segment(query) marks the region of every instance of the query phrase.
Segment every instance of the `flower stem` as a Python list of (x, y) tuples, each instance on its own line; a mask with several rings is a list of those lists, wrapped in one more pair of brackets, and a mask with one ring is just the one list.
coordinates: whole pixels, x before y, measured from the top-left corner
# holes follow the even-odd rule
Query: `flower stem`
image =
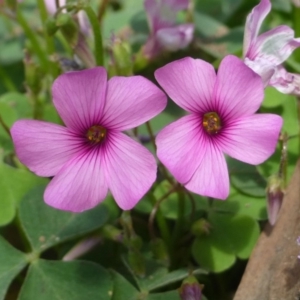
[(2, 67), (0, 63), (0, 77), (2, 82), (8, 91), (18, 91), (18, 90), (14, 83), (11, 79), (7, 74), (3, 67)]
[[(38, 0), (37, 2), (40, 13), (40, 17), (44, 28), (44, 35), (46, 43), (46, 48), (48, 56), (50, 56), (54, 54), (55, 50), (53, 38), (50, 36), (48, 34), (46, 30), (46, 23), (48, 16), (44, 0)], [(49, 61), (49, 70), (53, 77), (54, 78), (56, 78), (58, 76), (59, 72), (58, 68), (56, 64), (50, 60)]]
[(96, 63), (99, 67), (104, 65), (104, 60), (103, 45), (102, 36), (100, 28), (100, 25), (96, 15), (92, 8), (88, 6), (87, 5), (84, 9), (88, 17), (92, 27), (94, 35), (94, 39), (95, 47), (94, 51), (95, 55)]
[[(300, 37), (300, 7), (298, 7), (294, 5), (293, 8), (293, 27), (295, 32), (295, 36), (297, 37)], [(300, 59), (300, 49), (296, 49), (294, 53), (294, 57), (298, 60)]]
[(168, 226), (164, 217), (159, 207), (162, 202), (163, 201), (168, 198), (168, 196), (175, 192), (176, 187), (173, 187), (165, 194), (158, 200), (157, 201), (155, 197), (151, 192), (150, 194), (152, 202), (154, 206), (151, 212), (149, 219), (148, 226), (150, 234), (152, 238), (153, 239), (157, 238), (156, 237), (153, 226), (154, 220), (155, 216), (156, 217), (158, 226), (162, 237), (169, 249), (171, 249), (171, 237)]
[(3, 128), (8, 134), (11, 138), (11, 136), (10, 129), (9, 128), (5, 123), (2, 118), (0, 114), (0, 124)]
[(30, 25), (29, 25), (24, 17), (21, 12), (21, 8), (19, 8), (18, 7), (16, 16), (18, 22), (22, 27), (27, 37), (30, 41), (37, 56), (38, 56), (42, 69), (46, 71), (48, 68), (48, 61), (43, 49), (41, 48), (40, 43), (37, 38), (35, 33), (32, 29)]
[(99, 5), (98, 14), (98, 20), (100, 24), (101, 24), (104, 14), (106, 10), (107, 5), (109, 2), (109, 0), (102, 0), (101, 4)]
[(185, 204), (185, 195), (184, 190), (180, 189), (179, 191), (178, 189), (178, 205), (177, 220), (173, 234), (172, 239), (172, 247), (176, 247), (176, 243), (178, 239), (180, 236), (183, 226), (184, 222)]

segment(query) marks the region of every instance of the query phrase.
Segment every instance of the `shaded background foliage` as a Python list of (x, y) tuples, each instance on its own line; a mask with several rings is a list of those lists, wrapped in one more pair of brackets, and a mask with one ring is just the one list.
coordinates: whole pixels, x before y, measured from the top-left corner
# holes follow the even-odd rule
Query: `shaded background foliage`
[[(63, 64), (70, 63), (73, 58), (72, 50), (60, 32), (53, 37), (55, 52), (51, 53), (52, 74), (36, 63), (35, 48), (21, 24), (25, 18), (43, 50), (47, 51), (37, 1), (27, 0), (21, 4), (15, 20), (1, 6), (0, 25), (0, 112), (3, 125), (0, 129), (0, 234), (0, 299), (34, 300), (40, 294), (39, 299), (111, 299), (115, 300), (141, 299), (158, 300), (179, 299), (178, 289), (185, 278), (193, 273), (204, 287), (203, 292), (208, 299), (232, 299), (248, 259), (260, 233), (260, 229), (267, 219), (265, 195), (266, 179), (279, 170), (281, 148), (279, 144), (275, 154), (258, 168), (228, 158), (231, 183), (230, 197), (225, 201), (215, 201), (196, 195), (183, 194), (175, 193), (165, 196), (172, 186), (161, 175), (149, 194), (144, 197), (129, 215), (121, 212), (109, 195), (102, 205), (80, 215), (59, 211), (44, 205), (43, 192), (48, 179), (38, 177), (31, 173), (17, 160), (9, 134), (5, 128), (20, 118), (38, 118), (57, 123), (61, 122), (51, 102), (50, 89), (54, 74), (58, 75), (58, 57), (67, 59)], [(112, 33), (126, 41), (136, 60), (132, 68), (135, 74), (141, 74), (154, 81), (153, 71), (170, 61), (187, 56), (205, 59), (217, 67), (221, 59), (229, 53), (241, 56), (244, 25), (247, 14), (258, 2), (253, 0), (194, 0), (194, 9), (191, 17), (196, 27), (194, 39), (189, 48), (173, 53), (164, 53), (151, 63), (138, 59), (141, 46), (146, 42), (149, 32), (142, 0), (112, 0), (108, 3), (101, 27), (105, 46), (105, 60), (108, 65)], [(267, 88), (261, 111), (280, 114), (284, 119), (283, 132), (295, 137), (288, 140), (287, 182), (293, 172), (299, 152), (299, 128), (296, 96), (282, 94), (271, 88)], [(263, 25), (265, 31), (283, 23), (294, 28), (300, 37), (298, 10), (288, 0), (273, 0), (272, 11)], [(155, 133), (184, 113), (170, 102), (164, 112), (149, 122)], [(73, 248), (90, 240), (96, 240), (96, 246), (77, 260), (67, 261), (66, 256)], [(300, 72), (300, 51), (296, 50), (286, 63), (288, 69), (294, 72)], [(39, 76), (38, 82), (31, 82), (27, 71), (31, 62)], [(149, 216), (157, 204), (157, 218), (149, 232)], [(139, 135), (149, 136), (144, 124), (139, 129)], [(180, 22), (186, 20), (187, 14), (183, 13), (178, 16)], [(91, 5), (96, 12), (99, 3), (92, 0)], [(147, 147), (154, 152), (152, 143), (145, 143)], [(156, 203), (163, 198), (161, 205)], [(167, 231), (160, 231), (163, 226)]]

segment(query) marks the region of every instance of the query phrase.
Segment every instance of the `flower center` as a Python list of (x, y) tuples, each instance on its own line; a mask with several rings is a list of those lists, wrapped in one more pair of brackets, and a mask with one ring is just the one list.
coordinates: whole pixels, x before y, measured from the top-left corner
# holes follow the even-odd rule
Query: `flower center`
[(91, 127), (90, 127), (87, 132), (86, 135), (87, 139), (92, 143), (99, 143), (105, 139), (107, 132), (106, 128), (103, 127), (99, 125), (95, 125)]
[(220, 131), (221, 127), (221, 122), (220, 118), (218, 114), (214, 112), (211, 112), (204, 114), (202, 124), (206, 132), (210, 134), (216, 134)]

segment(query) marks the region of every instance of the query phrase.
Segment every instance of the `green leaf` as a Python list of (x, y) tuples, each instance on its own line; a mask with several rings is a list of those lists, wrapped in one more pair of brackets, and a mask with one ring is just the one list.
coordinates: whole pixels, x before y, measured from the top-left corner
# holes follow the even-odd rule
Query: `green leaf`
[[(5, 103), (1, 103), (0, 101), (0, 116), (2, 119), (7, 128), (10, 128), (13, 123), (17, 120), (17, 115), (16, 111), (7, 104)], [(2, 148), (4, 151), (4, 153), (8, 153), (13, 151), (13, 145), (10, 136), (6, 130), (4, 129), (2, 125), (0, 125), (0, 149)]]
[(196, 239), (192, 246), (192, 252), (195, 259), (201, 266), (213, 272), (221, 272), (227, 269), (233, 265), (237, 256), (244, 259), (248, 258), (254, 246), (259, 235), (259, 228), (256, 221), (249, 217), (240, 215), (235, 217), (225, 216), (217, 214), (211, 214), (209, 217), (209, 221), (212, 226), (212, 230), (208, 236), (204, 236)]
[[(186, 269), (179, 269), (162, 275), (161, 273), (157, 276), (154, 274), (150, 276), (143, 281), (144, 285), (146, 286), (148, 291), (152, 291), (156, 289), (161, 288), (175, 282), (181, 281), (190, 275), (190, 270)], [(193, 275), (200, 274), (204, 274), (208, 273), (204, 270), (202, 269), (198, 269), (192, 272)]]
[(147, 298), (145, 299), (150, 300), (180, 300), (179, 292), (176, 290), (172, 291), (166, 292), (165, 293), (149, 294)]
[(0, 203), (1, 207), (0, 214), (0, 226), (7, 224), (14, 218), (17, 206), (22, 198), (29, 190), (38, 185), (44, 184), (48, 181), (44, 178), (41, 178), (36, 176), (27, 170), (14, 168), (6, 164), (2, 163), (0, 165), (0, 188), (1, 194)]
[(111, 273), (113, 277), (113, 291), (112, 300), (134, 300), (139, 299), (140, 292), (129, 282), (120, 274), (112, 270)]
[(231, 182), (234, 187), (239, 190), (245, 194), (250, 195), (256, 197), (264, 197), (265, 195), (266, 181), (258, 172), (255, 166), (244, 163), (233, 159), (228, 156), (227, 160), (230, 173)]
[[(32, 110), (30, 104), (29, 106), (29, 101), (26, 95), (20, 93), (14, 92), (10, 92), (5, 94), (0, 97), (0, 103), (5, 103), (15, 111), (17, 112), (18, 118), (28, 118), (32, 117)], [(15, 121), (17, 120), (12, 120)]]
[(31, 300), (39, 298), (45, 300), (63, 300), (67, 299), (78, 300), (88, 299), (107, 300), (111, 299), (112, 285), (109, 274), (103, 267), (94, 263), (83, 261), (74, 261), (68, 262), (41, 260), (37, 260), (31, 264), (31, 265), (19, 296), (17, 300)]
[(265, 90), (265, 95), (264, 100), (262, 104), (262, 106), (266, 108), (279, 106), (280, 105), (286, 101), (288, 100), (288, 98), (292, 97), (292, 96), (285, 94), (279, 92), (279, 91), (272, 87), (267, 87)]
[(107, 221), (108, 217), (107, 209), (102, 204), (93, 209), (82, 213), (73, 213), (57, 210), (45, 204), (43, 198), (44, 187), (39, 187), (32, 190), (26, 195), (21, 203), (19, 210), (20, 221), (31, 245), (33, 249), (38, 252), (41, 252), (50, 247), (67, 240), (77, 237), (94, 230), (102, 226)]
[(27, 264), (26, 255), (21, 252), (17, 250), (13, 247), (5, 240), (0, 236), (0, 300), (3, 300), (9, 286), (12, 281)]
[(236, 215), (238, 214), (247, 215), (257, 220), (267, 220), (266, 201), (266, 197), (261, 197), (261, 198), (249, 196), (241, 193), (233, 187), (231, 187), (230, 195), (226, 201), (217, 201), (217, 200), (213, 202), (213, 211), (221, 213), (226, 213)]
[(106, 16), (103, 20), (104, 35), (104, 39), (109, 39), (111, 36), (112, 32), (116, 32), (120, 30), (122, 27), (127, 27), (130, 22), (130, 21), (134, 15), (138, 12), (143, 11), (143, 3), (142, 1), (130, 0), (125, 0), (127, 1), (122, 1), (123, 8), (115, 12), (107, 11), (107, 15)]

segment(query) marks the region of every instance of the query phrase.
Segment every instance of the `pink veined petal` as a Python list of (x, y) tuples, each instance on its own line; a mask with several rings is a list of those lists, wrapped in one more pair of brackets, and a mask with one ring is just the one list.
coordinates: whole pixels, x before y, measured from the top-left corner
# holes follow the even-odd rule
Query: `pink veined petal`
[(169, 51), (177, 51), (178, 49), (182, 49), (188, 46), (192, 40), (193, 39), (194, 25), (192, 24), (183, 24), (175, 27), (168, 28), (164, 28), (157, 31), (156, 36), (157, 39), (159, 44), (161, 45), (163, 49), (165, 49)]
[(257, 36), (260, 29), (260, 27), (263, 21), (271, 9), (271, 5), (270, 0), (261, 0), (259, 4), (253, 8), (252, 12), (247, 16), (247, 20), (246, 20), (244, 36), (243, 49), (244, 57), (248, 56), (247, 55), (248, 50), (252, 42), (255, 42), (255, 40)]
[(172, 62), (155, 71), (155, 77), (158, 82), (175, 103), (187, 111), (195, 113), (207, 112), (210, 109), (211, 105), (213, 90), (216, 78), (216, 74), (214, 69), (211, 64), (199, 59), (195, 59), (188, 57)]
[(105, 146), (102, 159), (105, 169), (106, 178), (110, 190), (115, 200), (121, 209), (128, 210), (132, 209), (151, 187), (156, 178), (157, 167), (156, 162), (152, 154), (144, 147), (122, 133), (118, 132), (110, 132), (109, 139)]
[(207, 143), (207, 147), (202, 151), (204, 151), (203, 158), (201, 162), (190, 181), (184, 186), (191, 191), (198, 194), (219, 199), (224, 200), (228, 197), (229, 191), (229, 179), (228, 170), (226, 162), (224, 155), (217, 146), (211, 138)]
[(261, 77), (265, 88), (269, 83), (276, 70), (276, 68), (273, 63), (272, 63), (266, 59), (259, 57), (252, 61), (246, 57), (244, 60), (245, 64)]
[(126, 130), (140, 125), (149, 120), (161, 112), (166, 107), (167, 101), (166, 95), (154, 84), (142, 76), (122, 77), (116, 77), (109, 79), (106, 98), (106, 103), (104, 108), (103, 117), (101, 120), (102, 125), (111, 129), (120, 130)]
[(174, 25), (176, 21), (176, 14), (177, 12), (175, 8), (169, 5), (164, 1), (149, 0), (145, 0), (144, 4), (146, 12), (151, 33), (155, 33), (158, 30), (162, 28), (170, 27)]
[(11, 133), (17, 155), (21, 162), (27, 166), (30, 170), (40, 176), (46, 176), (44, 177), (54, 176), (62, 167), (68, 161), (82, 149), (83, 145), (81, 139), (65, 127), (50, 123), (33, 120), (20, 120), (15, 122), (11, 129)]
[(174, 10), (178, 11), (187, 9), (189, 4), (189, 0), (164, 0), (161, 2), (165, 1), (166, 2), (168, 6), (172, 7)]
[(232, 122), (232, 124), (225, 129), (221, 136), (217, 139), (217, 143), (220, 149), (230, 156), (234, 158), (247, 163), (256, 165), (262, 163), (274, 153), (283, 121), (280, 116), (273, 114), (257, 114)]
[(157, 155), (159, 159), (169, 170), (179, 183), (186, 184), (191, 178), (202, 161), (207, 145), (207, 140), (201, 127), (201, 118), (193, 113), (192, 115), (185, 116), (162, 129), (156, 137), (157, 151)]
[(214, 103), (213, 107), (227, 123), (232, 118), (238, 119), (237, 118), (251, 115), (258, 110), (264, 97), (264, 86), (261, 77), (254, 72), (248, 67), (241, 60), (234, 56), (228, 54), (222, 61), (218, 71), (216, 83), (214, 89)]
[(151, 36), (150, 36), (147, 41), (143, 48), (143, 53), (147, 58), (151, 59), (158, 55), (162, 50), (162, 47), (159, 42), (155, 34)]
[(260, 35), (256, 40), (250, 47), (247, 56), (249, 59), (253, 60), (257, 57), (261, 57), (267, 60), (272, 63), (276, 66), (280, 64), (286, 60), (296, 48), (300, 47), (300, 38), (296, 39), (294, 37), (294, 31), (290, 28), (288, 26), (282, 25), (268, 31)]
[(83, 151), (67, 163), (65, 165), (51, 181), (47, 187), (44, 194), (44, 199), (47, 204), (58, 209), (76, 212), (81, 212), (93, 208), (98, 204), (106, 197), (108, 189), (104, 173), (104, 168), (101, 163), (101, 149), (94, 148), (89, 151)]
[(105, 101), (107, 78), (106, 70), (102, 67), (98, 67), (81, 71), (70, 72), (59, 76), (54, 82), (52, 88), (53, 102), (59, 114), (66, 125), (68, 127), (79, 132), (86, 130), (90, 127), (98, 124), (102, 114)]
[(287, 72), (282, 66), (276, 67), (276, 71), (274, 75), (271, 79), (269, 83), (269, 85), (274, 87), (281, 92), (287, 94), (291, 94), (300, 95), (300, 74), (296, 74)]

